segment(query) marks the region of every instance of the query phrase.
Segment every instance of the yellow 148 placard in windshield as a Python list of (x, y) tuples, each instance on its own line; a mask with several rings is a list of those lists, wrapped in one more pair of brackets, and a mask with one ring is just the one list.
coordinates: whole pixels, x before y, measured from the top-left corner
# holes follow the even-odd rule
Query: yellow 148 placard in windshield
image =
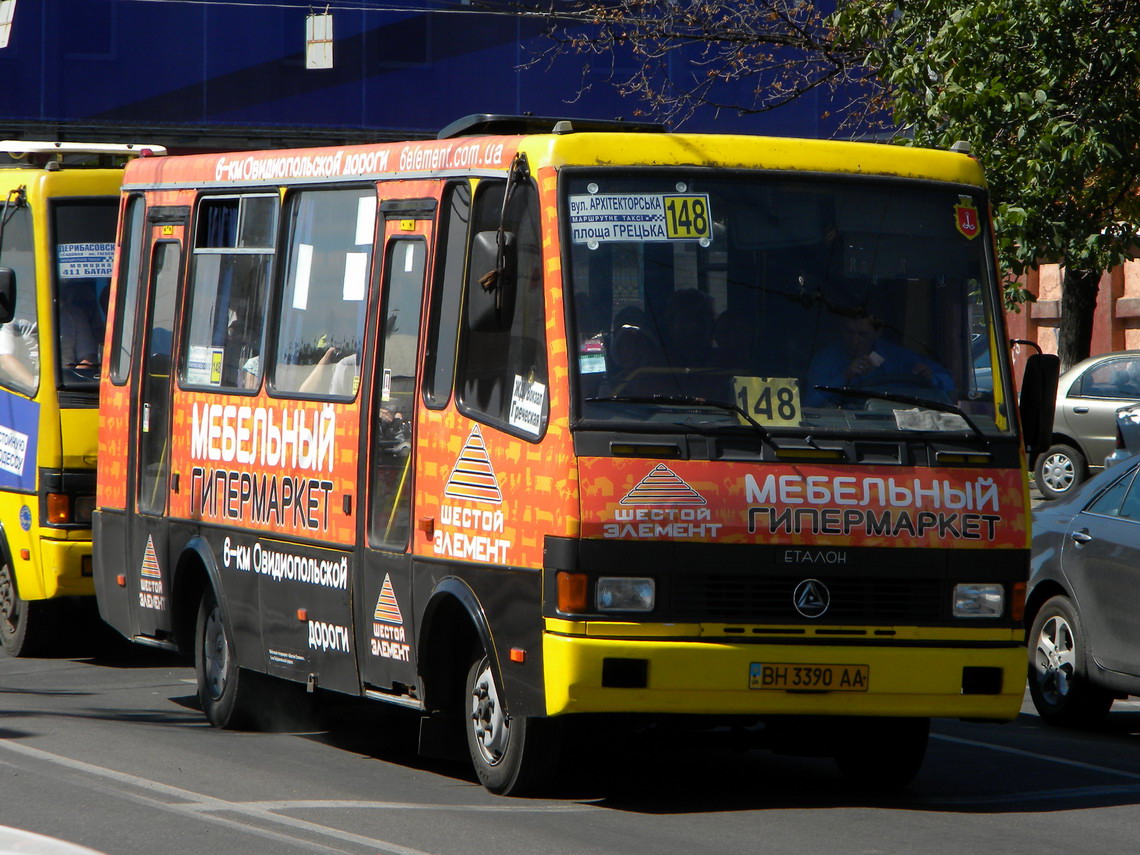
[(711, 238), (708, 196), (704, 194), (688, 194), (684, 195), (668, 195), (663, 197), (666, 216), (666, 232), (669, 239), (690, 239)]
[[(737, 404), (756, 421), (765, 425), (799, 425), (801, 416), (800, 397), (798, 378), (733, 377), (734, 391)], [(738, 417), (742, 422), (746, 422), (742, 417)]]

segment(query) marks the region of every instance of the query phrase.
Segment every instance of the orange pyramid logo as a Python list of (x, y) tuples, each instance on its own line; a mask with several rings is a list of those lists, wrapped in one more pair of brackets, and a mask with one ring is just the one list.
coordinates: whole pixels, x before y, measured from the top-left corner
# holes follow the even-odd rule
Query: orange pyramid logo
[(622, 498), (621, 505), (630, 505), (700, 506), (706, 504), (706, 500), (664, 464), (659, 464)]
[(390, 575), (386, 574), (374, 612), (374, 620), (397, 625), (403, 625), (402, 614), (395, 596), (391, 582)]
[(144, 553), (141, 570), (141, 574), (143, 578), (161, 579), (161, 574), (159, 564), (152, 539), (149, 535), (147, 543)]
[(496, 476), (479, 427), (476, 423), (472, 429), (445, 485), (445, 495), (451, 498), (463, 499), (500, 504), (502, 499)]

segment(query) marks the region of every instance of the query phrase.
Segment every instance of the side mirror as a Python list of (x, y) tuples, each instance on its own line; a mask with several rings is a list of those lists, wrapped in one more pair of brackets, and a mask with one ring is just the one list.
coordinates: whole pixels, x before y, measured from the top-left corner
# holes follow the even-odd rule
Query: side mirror
[(1022, 381), (1019, 405), (1020, 417), (1029, 465), (1032, 469), (1036, 461), (1036, 457), (1051, 444), (1060, 363), (1058, 356), (1051, 354), (1038, 353), (1030, 356), (1027, 361)]
[(517, 253), (515, 233), (503, 231), (483, 231), (476, 234), (472, 244), (467, 287), (467, 307), (468, 323), (471, 329), (484, 332), (499, 331), (509, 328), (512, 320), (517, 279)]
[(0, 268), (0, 324), (9, 323), (14, 317), (16, 301), (16, 278), (14, 270), (10, 268)]

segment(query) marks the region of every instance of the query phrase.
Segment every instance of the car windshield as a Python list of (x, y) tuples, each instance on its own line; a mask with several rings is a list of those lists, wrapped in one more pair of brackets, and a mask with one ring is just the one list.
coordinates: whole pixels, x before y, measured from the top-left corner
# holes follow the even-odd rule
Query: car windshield
[(966, 431), (989, 434), (1008, 431), (994, 359), (997, 349), (983, 197), (979, 189), (912, 181), (773, 176), (615, 171), (573, 172), (564, 181), (563, 198), (570, 258), (570, 313), (576, 338), (578, 415), (584, 422), (633, 422), (666, 430), (683, 426), (739, 427), (755, 421), (769, 431)]

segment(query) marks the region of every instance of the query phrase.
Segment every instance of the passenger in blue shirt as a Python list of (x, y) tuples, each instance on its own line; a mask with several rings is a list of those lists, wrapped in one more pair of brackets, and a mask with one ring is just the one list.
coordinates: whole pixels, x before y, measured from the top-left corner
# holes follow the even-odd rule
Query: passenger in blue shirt
[[(842, 320), (840, 342), (826, 347), (815, 355), (809, 367), (805, 404), (809, 406), (837, 405), (844, 402), (844, 396), (815, 389), (820, 385), (840, 387), (875, 388), (890, 392), (889, 386), (909, 385), (934, 389), (945, 393), (947, 402), (953, 398), (955, 387), (952, 377), (942, 366), (882, 337), (882, 324), (870, 315), (861, 311)], [(891, 378), (888, 386), (878, 386), (875, 381)]]

